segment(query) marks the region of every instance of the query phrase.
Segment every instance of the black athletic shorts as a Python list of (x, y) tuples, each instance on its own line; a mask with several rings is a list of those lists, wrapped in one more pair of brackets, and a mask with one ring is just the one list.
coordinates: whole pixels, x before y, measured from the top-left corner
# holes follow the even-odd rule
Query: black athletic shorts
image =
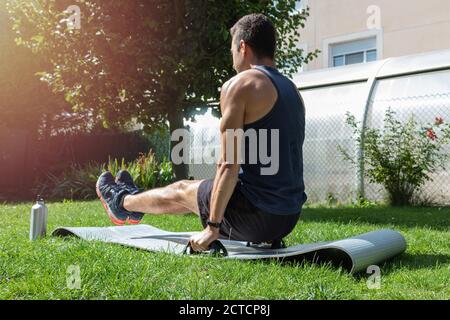
[[(239, 189), (237, 185), (226, 208), (223, 221), (220, 230), (221, 238), (233, 240), (253, 242), (268, 242), (280, 240), (292, 232), (299, 220), (300, 214), (288, 215), (278, 215), (266, 213), (255, 207), (249, 202)], [(213, 186), (213, 180), (204, 180), (199, 186), (197, 198), (200, 214), (201, 223), (205, 229), (207, 225), (206, 222), (210, 215), (210, 205)]]

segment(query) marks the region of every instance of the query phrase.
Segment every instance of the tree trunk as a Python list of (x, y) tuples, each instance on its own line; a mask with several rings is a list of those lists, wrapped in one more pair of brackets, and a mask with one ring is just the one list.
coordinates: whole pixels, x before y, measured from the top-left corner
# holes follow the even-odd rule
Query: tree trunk
[[(168, 116), (169, 123), (171, 136), (173, 132), (177, 129), (185, 128), (184, 127), (184, 115), (182, 111), (178, 110), (174, 109), (176, 110), (170, 110)], [(188, 167), (187, 163), (183, 163), (178, 165), (173, 164), (173, 170), (175, 175), (175, 179), (178, 180), (188, 179)], [(170, 151), (172, 151), (173, 145), (173, 143), (177, 143), (176, 141), (174, 142), (171, 141), (170, 146)]]

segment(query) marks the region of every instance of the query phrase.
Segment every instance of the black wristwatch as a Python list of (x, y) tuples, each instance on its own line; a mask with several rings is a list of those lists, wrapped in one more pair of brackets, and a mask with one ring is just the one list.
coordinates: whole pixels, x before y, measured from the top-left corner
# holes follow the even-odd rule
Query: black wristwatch
[(217, 223), (210, 221), (209, 218), (206, 222), (207, 225), (213, 227), (217, 229), (219, 229), (222, 223), (223, 222), (215, 222)]

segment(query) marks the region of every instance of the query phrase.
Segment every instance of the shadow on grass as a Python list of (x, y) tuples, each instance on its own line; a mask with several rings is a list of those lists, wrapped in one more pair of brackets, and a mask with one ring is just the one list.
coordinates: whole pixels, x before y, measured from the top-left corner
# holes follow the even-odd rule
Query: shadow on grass
[(380, 207), (374, 208), (304, 208), (302, 215), (301, 220), (305, 221), (320, 222), (336, 222), (346, 224), (358, 222), (364, 223), (385, 225), (387, 224), (402, 227), (412, 227), (429, 228), (440, 231), (448, 231), (450, 227), (450, 208), (412, 208), (404, 207), (398, 208)]
[[(414, 270), (427, 269), (442, 266), (450, 265), (450, 256), (441, 254), (412, 254), (404, 253), (400, 255), (387, 260), (380, 264), (381, 274), (387, 275), (401, 269), (403, 273), (406, 270)], [(321, 257), (314, 254), (307, 254), (291, 259), (286, 259), (279, 260), (280, 264), (293, 267), (303, 266), (307, 264), (327, 267), (337, 271), (342, 267), (341, 271), (348, 273), (350, 272), (350, 266), (345, 264), (343, 261), (330, 259), (329, 257), (323, 256)], [(351, 274), (356, 279), (366, 278), (369, 274), (364, 270)], [(266, 263), (270, 263), (270, 260), (260, 261)]]
[[(396, 271), (400, 270), (405, 273), (405, 269), (410, 270), (430, 269), (431, 268), (448, 265), (450, 262), (450, 256), (441, 254), (414, 254), (404, 253), (400, 255), (388, 260), (384, 262), (380, 265), (381, 275), (388, 275)], [(364, 272), (359, 272), (361, 273), (354, 274), (355, 279), (367, 278), (368, 274)]]
[(395, 258), (391, 261), (394, 268), (395, 267), (404, 267), (410, 269), (410, 270), (427, 268), (431, 268), (442, 265), (450, 265), (450, 255), (440, 254), (415, 254), (405, 253)]

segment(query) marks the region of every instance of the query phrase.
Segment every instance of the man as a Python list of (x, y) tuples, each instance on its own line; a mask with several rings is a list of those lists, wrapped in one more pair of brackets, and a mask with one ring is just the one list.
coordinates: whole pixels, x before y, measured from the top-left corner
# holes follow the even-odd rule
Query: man
[[(180, 181), (166, 187), (139, 193), (129, 173), (125, 171), (119, 172), (115, 180), (109, 171), (101, 175), (97, 183), (97, 193), (112, 221), (120, 226), (126, 222), (138, 224), (145, 213), (154, 214), (184, 214), (194, 212), (200, 217), (204, 230), (190, 239), (193, 251), (207, 251), (210, 244), (221, 237), (228, 239), (255, 242), (268, 242), (279, 241), (293, 230), (300, 216), (301, 208), (307, 198), (304, 191), (302, 146), (304, 140), (305, 118), (304, 104), (294, 84), (276, 70), (275, 64), (276, 32), (273, 25), (267, 17), (261, 14), (251, 14), (240, 19), (231, 30), (232, 39), (231, 52), (233, 59), (233, 66), (238, 74), (223, 85), (220, 100), (222, 115), (220, 127), (221, 137), (221, 160), (217, 166), (217, 172), (214, 180), (189, 181)], [(236, 145), (237, 138), (226, 133), (238, 129), (246, 131), (254, 130), (260, 139), (262, 130), (276, 131), (277, 135), (270, 135), (271, 139), (258, 142), (258, 146), (272, 150), (275, 145), (279, 161), (276, 172), (265, 174), (261, 172), (268, 166), (258, 159), (256, 163), (240, 162), (235, 151), (240, 147)], [(252, 147), (246, 144), (244, 150), (248, 152)], [(233, 149), (233, 156), (226, 153)]]

